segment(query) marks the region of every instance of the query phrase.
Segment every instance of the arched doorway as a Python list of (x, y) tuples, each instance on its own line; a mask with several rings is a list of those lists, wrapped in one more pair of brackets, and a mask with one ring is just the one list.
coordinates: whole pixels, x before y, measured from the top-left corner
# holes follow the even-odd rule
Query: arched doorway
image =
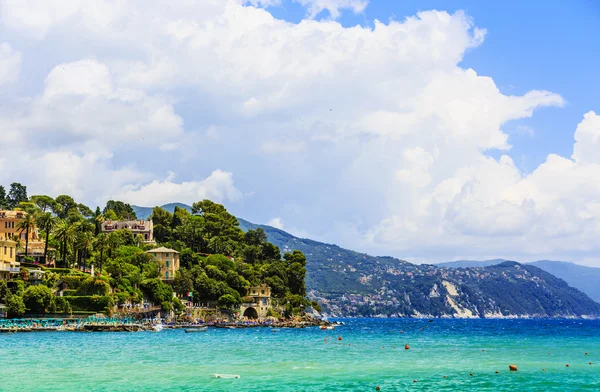
[(243, 316), (248, 318), (249, 319), (258, 319), (258, 312), (253, 307), (249, 307), (244, 311)]

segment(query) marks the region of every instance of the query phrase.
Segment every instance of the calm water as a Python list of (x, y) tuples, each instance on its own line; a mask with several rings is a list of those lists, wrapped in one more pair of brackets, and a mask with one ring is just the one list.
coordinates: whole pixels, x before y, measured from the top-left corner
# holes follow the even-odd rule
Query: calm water
[[(430, 323), (425, 320), (353, 320), (333, 331), (321, 331), (315, 328), (272, 332), (267, 328), (238, 330), (210, 330), (205, 333), (185, 334), (183, 330), (168, 330), (158, 333), (28, 333), (0, 335), (0, 391), (316, 391), (374, 391), (379, 384), (382, 391), (427, 390), (479, 390), (512, 391), (520, 390), (561, 391), (600, 390), (600, 321), (544, 320), (436, 320)], [(214, 373), (230, 373), (242, 375), (240, 379), (214, 379)], [(519, 372), (508, 372), (508, 363), (519, 367)], [(410, 350), (403, 349), (405, 344), (410, 344)]]

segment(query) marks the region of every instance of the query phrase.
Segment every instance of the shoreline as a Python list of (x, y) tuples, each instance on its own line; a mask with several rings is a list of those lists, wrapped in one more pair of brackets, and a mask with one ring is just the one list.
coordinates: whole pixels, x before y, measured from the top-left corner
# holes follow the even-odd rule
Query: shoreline
[(269, 328), (300, 329), (310, 327), (331, 327), (339, 324), (317, 319), (313, 320), (290, 321), (262, 323), (234, 322), (182, 323), (166, 323), (166, 324), (150, 322), (111, 322), (107, 323), (95, 322), (86, 322), (75, 324), (65, 324), (48, 326), (28, 325), (18, 325), (6, 327), (0, 327), (0, 334), (7, 333), (57, 332), (129, 332), (158, 331), (164, 329), (196, 329), (200, 328), (223, 329)]

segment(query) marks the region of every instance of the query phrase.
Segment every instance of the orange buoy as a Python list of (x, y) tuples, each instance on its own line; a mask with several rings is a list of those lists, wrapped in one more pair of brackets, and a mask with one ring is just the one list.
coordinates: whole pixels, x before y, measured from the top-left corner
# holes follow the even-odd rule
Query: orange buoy
[(589, 365), (592, 365), (594, 363), (590, 362), (589, 361)]
[(417, 383), (417, 382), (416, 378), (414, 381), (413, 379), (413, 383)]
[(327, 339), (325, 337), (324, 340), (325, 344), (327, 341)]
[(443, 378), (446, 379), (448, 377), (444, 375)]
[(380, 386), (376, 386), (376, 391), (380, 391), (381, 390)]
[(410, 348), (408, 344), (405, 345), (405, 350), (409, 350)]
[(509, 365), (509, 370), (512, 371), (516, 371), (518, 370), (516, 365), (512, 364), (514, 365)]
[(342, 339), (342, 338), (340, 335), (338, 338), (338, 341), (341, 341)]
[(569, 367), (569, 364), (566, 364), (566, 367)]

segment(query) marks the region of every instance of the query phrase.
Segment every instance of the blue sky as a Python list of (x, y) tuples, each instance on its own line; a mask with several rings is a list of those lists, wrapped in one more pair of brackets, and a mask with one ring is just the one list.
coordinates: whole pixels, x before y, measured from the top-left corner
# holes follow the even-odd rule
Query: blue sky
[[(533, 89), (543, 89), (559, 92), (568, 103), (564, 108), (542, 109), (532, 118), (512, 122), (506, 126), (506, 132), (510, 134), (513, 147), (509, 154), (522, 171), (529, 172), (543, 162), (549, 153), (556, 153), (566, 157), (572, 153), (573, 136), (572, 125), (578, 122), (582, 112), (597, 109), (600, 98), (600, 39), (600, 2), (592, 0), (505, 1), (451, 0), (371, 0), (364, 12), (358, 14), (348, 11), (344, 12), (338, 22), (348, 27), (356, 25), (372, 26), (375, 19), (386, 22), (391, 19), (401, 20), (418, 12), (433, 9), (451, 12), (463, 11), (474, 20), (475, 24), (487, 30), (485, 42), (481, 47), (467, 52), (461, 66), (477, 69), (478, 74), (492, 76), (500, 90), (506, 94), (521, 94)], [(290, 0), (286, 0), (281, 5), (269, 7), (269, 11), (277, 17), (297, 23), (303, 19), (306, 13), (304, 7)], [(328, 10), (324, 10), (318, 16), (324, 19), (329, 18)], [(488, 151), (491, 156), (499, 156), (496, 151)], [(533, 130), (533, 136), (529, 133), (529, 129)]]
[(167, 0), (96, 1), (92, 8), (86, 0), (0, 1), (0, 126), (4, 153), (0, 157), (0, 184), (26, 183), (30, 194), (68, 194), (91, 206), (102, 205), (110, 198), (144, 206), (213, 199), (244, 219), (276, 226), (297, 235), (379, 255), (392, 255), (418, 263), (457, 259), (511, 258), (516, 260), (561, 259), (600, 267), (600, 87), (600, 3), (591, 0), (549, 1), (213, 0), (174, 3)]

